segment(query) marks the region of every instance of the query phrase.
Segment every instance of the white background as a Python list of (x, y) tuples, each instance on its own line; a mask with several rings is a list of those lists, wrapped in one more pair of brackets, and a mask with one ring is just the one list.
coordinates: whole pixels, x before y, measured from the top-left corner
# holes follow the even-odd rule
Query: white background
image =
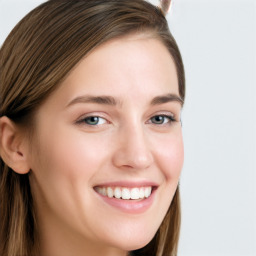
[[(182, 209), (182, 225), (179, 256), (252, 256), (256, 254), (256, 117), (256, 1), (252, 0), (174, 0), (171, 11), (167, 16), (171, 30), (177, 41), (183, 56), (186, 71), (187, 89), (186, 103), (183, 113), (183, 125), (185, 149), (185, 162), (181, 179)], [(18, 21), (30, 10), (43, 1), (38, 0), (28, 1), (0, 0), (0, 44)]]

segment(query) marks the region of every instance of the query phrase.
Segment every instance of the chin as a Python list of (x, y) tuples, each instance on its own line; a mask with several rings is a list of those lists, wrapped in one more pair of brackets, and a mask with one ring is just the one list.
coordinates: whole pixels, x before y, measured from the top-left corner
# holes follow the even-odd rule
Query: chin
[(140, 235), (132, 234), (131, 236), (127, 237), (122, 236), (122, 239), (120, 236), (118, 241), (115, 241), (115, 246), (125, 251), (131, 251), (143, 248), (144, 247), (152, 240), (155, 234), (155, 233), (150, 235), (144, 233)]

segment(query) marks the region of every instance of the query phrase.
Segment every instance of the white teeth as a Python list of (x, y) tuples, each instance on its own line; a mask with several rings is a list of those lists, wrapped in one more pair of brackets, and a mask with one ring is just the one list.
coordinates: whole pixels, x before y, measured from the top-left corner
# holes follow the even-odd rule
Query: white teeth
[(96, 187), (95, 190), (100, 194), (107, 197), (112, 198), (114, 197), (118, 199), (122, 199), (127, 200), (131, 199), (135, 200), (147, 198), (151, 195), (152, 191), (152, 187), (131, 188), (126, 188), (114, 187), (116, 188), (108, 187)]
[(151, 194), (152, 188), (150, 187), (146, 187), (144, 193), (145, 193), (145, 197), (148, 198)]
[(131, 194), (129, 189), (127, 188), (123, 188), (122, 191), (122, 199), (126, 199), (127, 200), (131, 198)]
[(102, 190), (102, 195), (107, 196), (107, 192), (105, 187), (103, 187)]
[(131, 199), (139, 199), (140, 197), (140, 193), (139, 195), (140, 190), (137, 188), (133, 188), (131, 191)]
[(117, 186), (114, 190), (114, 194), (115, 198), (119, 198), (117, 199), (121, 198), (122, 194), (122, 192), (120, 188), (118, 187)]
[(114, 194), (113, 191), (114, 190), (110, 187), (107, 187), (107, 196), (110, 198), (112, 198)]
[(145, 196), (144, 190), (145, 189), (141, 188), (140, 187), (139, 194), (140, 199), (144, 198)]

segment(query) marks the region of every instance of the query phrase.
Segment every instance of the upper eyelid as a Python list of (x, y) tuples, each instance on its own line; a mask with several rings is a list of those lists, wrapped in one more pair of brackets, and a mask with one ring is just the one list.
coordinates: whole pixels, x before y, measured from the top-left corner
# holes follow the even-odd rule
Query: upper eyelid
[[(163, 111), (159, 113), (154, 113), (154, 114), (149, 116), (148, 119), (151, 119), (152, 117), (159, 116), (163, 116), (175, 118), (176, 115), (174, 113), (170, 112), (167, 112)], [(76, 118), (79, 120), (80, 119), (85, 119), (91, 117), (99, 117), (105, 119), (109, 119), (103, 115), (96, 113), (88, 113), (90, 114), (86, 114), (79, 116), (81, 117)]]
[(162, 116), (171, 117), (175, 119), (176, 119), (176, 116), (179, 116), (174, 113), (170, 111), (158, 111), (156, 112), (149, 117), (149, 119), (155, 116)]
[(77, 120), (85, 119), (91, 117), (97, 117), (102, 118), (108, 120), (108, 116), (107, 118), (105, 112), (104, 114), (100, 114), (96, 112), (90, 112), (92, 113), (83, 114), (78, 117)]

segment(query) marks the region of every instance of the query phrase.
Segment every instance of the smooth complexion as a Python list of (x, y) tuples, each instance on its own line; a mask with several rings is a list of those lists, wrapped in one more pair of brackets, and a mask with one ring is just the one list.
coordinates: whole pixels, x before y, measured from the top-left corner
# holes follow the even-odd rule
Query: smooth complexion
[[(67, 77), (60, 87), (45, 101), (36, 114), (36, 125), (33, 143), (28, 161), (31, 169), (30, 178), (32, 192), (35, 199), (40, 233), (41, 255), (53, 256), (116, 255), (126, 255), (127, 251), (139, 248), (147, 244), (153, 237), (161, 223), (168, 209), (177, 186), (183, 162), (183, 145), (180, 119), (181, 103), (178, 92), (178, 82), (175, 66), (170, 54), (166, 48), (159, 40), (143, 36), (130, 36), (105, 43), (97, 48), (81, 61)], [(152, 194), (142, 199), (128, 200), (105, 196), (102, 190), (117, 189), (147, 188), (152, 188)]]

